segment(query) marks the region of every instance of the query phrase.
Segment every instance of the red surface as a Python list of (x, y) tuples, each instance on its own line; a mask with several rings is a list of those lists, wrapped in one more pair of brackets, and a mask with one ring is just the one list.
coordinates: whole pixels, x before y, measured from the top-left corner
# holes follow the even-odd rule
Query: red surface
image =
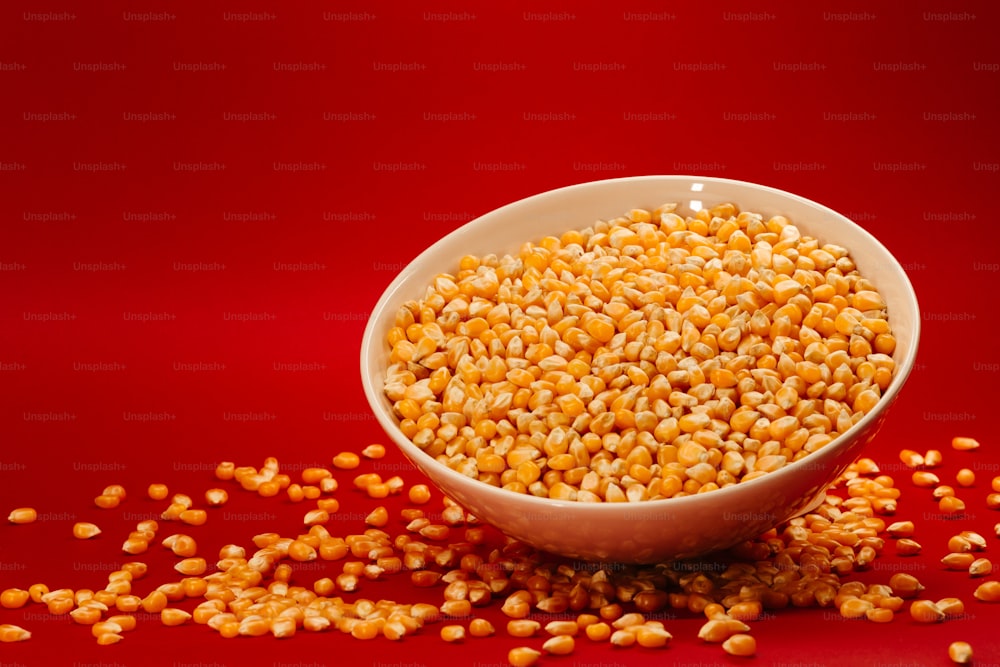
[[(895, 454), (901, 448), (944, 450), (946, 479), (963, 465), (978, 472), (962, 525), (989, 536), (991, 558), (1000, 547), (992, 528), (1000, 516), (984, 506), (991, 476), (1000, 474), (993, 424), (1000, 355), (996, 350), (999, 231), (993, 216), (1000, 158), (996, 134), (1000, 72), (996, 3), (798, 3), (562, 3), (464, 7), (459, 3), (192, 3), (41, 3), (13, 0), (0, 7), (0, 507), (35, 505), (44, 516), (32, 526), (0, 525), (0, 589), (45, 581), (52, 587), (95, 587), (125, 559), (118, 546), (135, 522), (163, 510), (141, 493), (154, 480), (195, 496), (213, 484), (211, 471), (220, 459), (258, 466), (271, 454), (293, 472), (385, 438), (367, 411), (356, 367), (365, 315), (395, 272), (434, 239), (493, 207), (546, 189), (597, 178), (655, 173), (699, 173), (754, 181), (796, 192), (847, 213), (881, 239), (908, 269), (924, 313), (919, 363), (870, 454), (905, 487), (897, 517), (915, 519), (925, 553), (912, 559), (884, 556), (864, 578), (882, 582), (901, 569), (918, 575), (931, 599), (957, 594), (966, 601), (967, 618), (926, 628), (902, 616), (889, 625), (851, 622), (819, 609), (788, 611), (753, 625), (760, 665), (945, 665), (950, 640), (971, 640), (980, 665), (1000, 665), (999, 608), (972, 600), (977, 581), (937, 565), (958, 525), (937, 513), (926, 491), (910, 486)], [(502, 636), (445, 646), (432, 629), (399, 643), (355, 641), (339, 634), (224, 641), (202, 626), (167, 628), (148, 622), (114, 647), (97, 647), (86, 628), (41, 614), (36, 607), (0, 611), (0, 621), (30, 626), (32, 641), (0, 647), (0, 665), (365, 665), (397, 667), (444, 664), (499, 666), (516, 640)], [(684, 613), (664, 621), (676, 638), (667, 650), (616, 650), (582, 641), (572, 657), (544, 659), (550, 665), (723, 665), (744, 663), (694, 639), (700, 620)], [(268, 529), (293, 535), (305, 506), (234, 491), (232, 501), (203, 528), (190, 528), (205, 554)], [(344, 487), (335, 531), (358, 531), (371, 502)], [(405, 577), (363, 586), (370, 599), (418, 600)], [(108, 483), (124, 483), (132, 496), (118, 510), (98, 511), (90, 501)], [(106, 532), (92, 542), (75, 542), (68, 533), (74, 520), (97, 520)], [(156, 570), (141, 585), (170, 577), (168, 552), (157, 547), (143, 557)], [(979, 437), (985, 446), (976, 453), (954, 453), (947, 444), (956, 433)], [(419, 476), (392, 450), (379, 465), (417, 483)], [(305, 565), (299, 575), (307, 583), (324, 570)]]

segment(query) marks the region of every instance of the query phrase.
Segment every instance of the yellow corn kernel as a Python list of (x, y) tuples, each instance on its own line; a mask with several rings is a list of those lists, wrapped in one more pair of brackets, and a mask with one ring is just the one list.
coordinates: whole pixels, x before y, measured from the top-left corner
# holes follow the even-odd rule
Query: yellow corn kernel
[(412, 486), (411, 486), (408, 492), (408, 497), (411, 502), (418, 505), (426, 504), (431, 498), (431, 494), (428, 486), (423, 484), (417, 484)]
[(493, 635), (495, 632), (495, 628), (487, 619), (481, 618), (475, 618), (470, 621), (469, 626), (469, 634), (474, 637), (485, 637)]
[(207, 512), (202, 509), (187, 509), (180, 513), (179, 519), (183, 523), (194, 526), (199, 526), (205, 524), (207, 520)]
[(943, 461), (943, 456), (940, 450), (930, 449), (924, 455), (924, 466), (929, 468), (932, 467), (936, 467), (941, 465)]
[(166, 626), (177, 626), (185, 623), (192, 618), (192, 615), (186, 611), (176, 608), (167, 607), (161, 610), (160, 615), (162, 624)]
[(912, 482), (915, 486), (927, 488), (937, 486), (940, 482), (938, 476), (931, 472), (927, 471), (915, 471), (912, 475)]
[(99, 639), (102, 635), (109, 634), (120, 634), (123, 629), (119, 624), (111, 621), (101, 621), (91, 625), (92, 636)]
[(174, 534), (169, 536), (162, 541), (163, 546), (170, 549), (176, 556), (184, 558), (194, 556), (197, 552), (197, 544), (193, 537), (183, 534)]
[(611, 635), (611, 626), (607, 623), (603, 621), (596, 621), (585, 626), (585, 633), (590, 640), (597, 641), (607, 641)]
[(159, 613), (166, 607), (169, 601), (165, 593), (159, 590), (154, 590), (141, 600), (141, 606), (143, 610), (148, 613)]
[(102, 619), (102, 612), (99, 608), (92, 606), (81, 606), (69, 612), (70, 617), (77, 623), (83, 625), (93, 625)]
[(959, 617), (963, 615), (964, 611), (964, 603), (958, 598), (951, 597), (938, 600), (935, 604), (947, 617)]
[(726, 619), (720, 618), (709, 619), (699, 630), (698, 637), (704, 641), (714, 643), (720, 643), (734, 634), (746, 632), (751, 628), (741, 621), (730, 618)]
[(955, 496), (944, 496), (939, 501), (939, 509), (943, 512), (951, 514), (959, 513), (964, 511), (966, 506), (964, 502)]
[(914, 576), (907, 573), (896, 573), (890, 578), (889, 585), (895, 595), (905, 599), (915, 597), (920, 591), (924, 590), (924, 586)]
[(224, 489), (218, 488), (213, 488), (205, 491), (204, 497), (207, 505), (211, 507), (217, 507), (225, 504), (229, 498), (228, 492)]
[(102, 494), (95, 497), (94, 502), (96, 506), (105, 509), (112, 509), (118, 506), (122, 499), (116, 495)]
[(985, 602), (1000, 602), (1000, 581), (988, 581), (979, 585), (974, 592), (974, 597), (978, 600)]
[(612, 645), (618, 647), (626, 647), (631, 646), (636, 643), (636, 634), (627, 630), (615, 630), (611, 635), (609, 640)]
[(975, 577), (986, 576), (992, 572), (992, 562), (985, 558), (980, 558), (974, 560), (969, 566), (969, 575)]
[(11, 511), (8, 517), (8, 521), (15, 524), (26, 524), (34, 522), (37, 518), (37, 512), (34, 508), (28, 507), (24, 507), (20, 508), (17, 508)]
[(672, 638), (671, 634), (663, 628), (652, 625), (644, 624), (635, 628), (634, 632), (637, 644), (645, 648), (661, 648), (666, 646)]
[(347, 470), (357, 468), (360, 464), (360, 459), (358, 455), (352, 452), (341, 452), (334, 456), (332, 462), (333, 466), (339, 469)]
[(132, 576), (132, 580), (136, 580), (140, 579), (146, 575), (148, 568), (145, 563), (137, 561), (131, 561), (123, 564), (120, 570), (127, 572)]
[(924, 465), (924, 457), (916, 451), (908, 449), (904, 449), (899, 452), (899, 457), (903, 464), (907, 466), (907, 467), (916, 468)]
[(137, 621), (135, 616), (127, 614), (118, 614), (107, 617), (107, 621), (109, 622), (118, 624), (121, 628), (121, 632), (126, 632), (133, 631), (137, 625)]
[(951, 661), (957, 664), (968, 664), (973, 662), (973, 650), (969, 643), (962, 641), (955, 641), (950, 644), (948, 648), (948, 656)]
[(218, 464), (214, 472), (216, 478), (222, 481), (232, 480), (234, 477), (236, 468), (234, 463), (229, 461), (223, 461)]
[(38, 583), (29, 586), (28, 591), (29, 598), (32, 602), (41, 603), (43, 596), (50, 592), (48, 587), (44, 584)]
[(550, 638), (543, 643), (542, 650), (547, 653), (554, 655), (568, 655), (572, 654), (575, 648), (575, 641), (573, 637), (569, 635), (558, 635)]
[(956, 474), (956, 480), (959, 485), (963, 487), (970, 487), (974, 485), (975, 481), (975, 472), (968, 468), (962, 468)]
[(116, 496), (123, 502), (126, 498), (126, 491), (122, 485), (115, 484), (106, 486), (101, 495), (112, 496)]
[(31, 632), (19, 626), (12, 624), (0, 624), (0, 642), (7, 643), (25, 641), (31, 638)]
[(980, 444), (976, 439), (969, 437), (954, 437), (952, 440), (952, 445), (953, 449), (961, 451), (971, 451), (979, 448)]
[(150, 499), (159, 501), (160, 500), (164, 500), (169, 494), (169, 490), (167, 485), (160, 483), (152, 483), (147, 488), (147, 495)]
[(455, 624), (450, 625), (444, 625), (440, 630), (440, 635), (441, 639), (447, 642), (452, 643), (460, 642), (464, 640), (466, 635), (466, 630), (464, 626)]
[(507, 631), (510, 636), (519, 637), (521, 638), (534, 636), (541, 629), (541, 624), (537, 621), (525, 619), (514, 619), (507, 622)]
[(194, 576), (203, 574), (207, 569), (207, 563), (204, 558), (196, 557), (191, 557), (183, 560), (174, 565), (174, 569), (181, 574), (188, 576)]
[(122, 551), (134, 555), (144, 553), (148, 548), (148, 541), (145, 539), (137, 537), (130, 537), (122, 544)]
[(302, 562), (315, 560), (318, 556), (317, 550), (305, 541), (296, 538), (288, 547), (288, 556), (296, 561)]
[(899, 521), (889, 525), (886, 529), (890, 536), (896, 538), (909, 537), (914, 534), (914, 525), (912, 521)]
[(725, 652), (730, 655), (746, 657), (755, 655), (756, 649), (756, 641), (754, 637), (748, 634), (739, 633), (731, 636), (722, 643), (722, 647)]
[(0, 595), (0, 606), (9, 609), (15, 609), (23, 607), (31, 597), (29, 591), (16, 588), (4, 589)]
[(508, 661), (512, 667), (530, 667), (534, 665), (538, 662), (541, 652), (529, 647), (514, 647), (508, 653)]
[(910, 604), (909, 612), (911, 617), (916, 621), (922, 623), (933, 623), (943, 621), (945, 617), (945, 613), (933, 602), (929, 600), (917, 600)]
[(270, 628), (271, 634), (278, 639), (290, 638), (294, 636), (297, 626), (295, 619), (284, 616), (280, 616), (271, 620)]
[(388, 511), (385, 507), (380, 505), (371, 511), (365, 518), (365, 523), (370, 526), (377, 527), (384, 527), (388, 522), (389, 517), (388, 515)]
[(361, 455), (366, 458), (373, 459), (380, 459), (384, 457), (386, 452), (384, 445), (375, 443), (367, 446), (362, 450)]

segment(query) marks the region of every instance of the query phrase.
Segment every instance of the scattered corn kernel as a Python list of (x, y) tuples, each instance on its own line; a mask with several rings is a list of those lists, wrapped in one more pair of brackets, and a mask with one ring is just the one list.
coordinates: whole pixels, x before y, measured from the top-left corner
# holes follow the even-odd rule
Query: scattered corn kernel
[(988, 581), (979, 585), (974, 592), (974, 597), (978, 600), (985, 602), (1000, 602), (1000, 581)]
[(207, 520), (207, 512), (202, 509), (188, 509), (181, 512), (179, 518), (183, 523), (194, 526), (199, 526), (205, 524)]
[(37, 518), (37, 512), (34, 508), (28, 507), (13, 509), (8, 516), (8, 521), (15, 524), (26, 524), (34, 522)]
[(117, 507), (121, 501), (121, 497), (117, 495), (102, 494), (95, 497), (94, 502), (96, 506), (105, 509), (112, 509)]
[(956, 437), (952, 439), (952, 447), (957, 450), (966, 451), (974, 450), (979, 448), (980, 444), (976, 439), (969, 437)]
[(964, 511), (966, 506), (962, 500), (954, 496), (945, 496), (939, 500), (939, 509), (943, 512), (951, 514), (959, 513)]
[(933, 602), (929, 600), (917, 600), (910, 604), (909, 612), (911, 617), (916, 621), (922, 623), (933, 623), (945, 620), (945, 613)]
[(386, 451), (384, 446), (376, 443), (377, 444), (371, 444), (367, 446), (362, 450), (361, 455), (366, 458), (373, 459), (382, 459), (385, 455)]
[(485, 637), (493, 635), (495, 632), (495, 628), (487, 619), (481, 618), (475, 618), (470, 621), (469, 626), (469, 634), (474, 637)]
[(185, 623), (192, 618), (193, 615), (184, 610), (176, 608), (166, 607), (160, 613), (162, 624), (166, 626), (177, 626)]
[(417, 484), (410, 487), (408, 494), (409, 502), (420, 505), (428, 503), (432, 497), (428, 486), (423, 484)]
[(963, 487), (972, 487), (975, 483), (975, 472), (968, 468), (963, 468), (958, 471), (956, 475), (956, 480), (959, 485)]
[(0, 624), (0, 642), (7, 643), (25, 641), (31, 638), (31, 632), (19, 626), (12, 624)]
[(452, 643), (456, 642), (460, 642), (464, 640), (466, 636), (466, 631), (465, 626), (455, 624), (442, 626), (440, 633), (441, 640)]
[(575, 641), (573, 637), (569, 635), (558, 635), (550, 638), (545, 641), (542, 646), (542, 650), (547, 653), (554, 655), (568, 655), (572, 654), (575, 648)]
[(508, 653), (508, 661), (512, 667), (531, 667), (537, 663), (541, 654), (540, 652), (529, 647), (514, 647)]
[(924, 466), (930, 468), (940, 466), (943, 461), (943, 456), (940, 450), (934, 449), (930, 449), (924, 455)]
[(979, 558), (969, 565), (969, 574), (974, 577), (986, 576), (992, 572), (992, 565), (991, 561), (985, 558)]
[(16, 588), (9, 588), (4, 590), (0, 594), (0, 607), (11, 609), (15, 609), (23, 607), (31, 598), (29, 591)]
[(951, 661), (957, 664), (970, 664), (973, 660), (973, 652), (970, 644), (963, 641), (955, 641), (950, 644), (948, 648), (948, 656)]
[(722, 648), (727, 654), (744, 657), (753, 656), (756, 652), (756, 641), (754, 637), (748, 634), (738, 633), (725, 640), (722, 644)]
[(922, 487), (934, 487), (940, 483), (939, 477), (934, 473), (927, 471), (915, 471), (912, 475), (912, 482), (915, 486)]
[(360, 464), (360, 459), (358, 455), (352, 452), (341, 452), (334, 456), (332, 462), (333, 466), (339, 469), (349, 470), (357, 468)]
[(225, 504), (229, 498), (228, 492), (224, 489), (218, 488), (213, 488), (205, 491), (204, 497), (207, 505), (211, 507), (217, 507)]
[(167, 485), (160, 483), (152, 483), (147, 488), (147, 495), (150, 499), (159, 501), (160, 500), (164, 500), (169, 494), (169, 490)]

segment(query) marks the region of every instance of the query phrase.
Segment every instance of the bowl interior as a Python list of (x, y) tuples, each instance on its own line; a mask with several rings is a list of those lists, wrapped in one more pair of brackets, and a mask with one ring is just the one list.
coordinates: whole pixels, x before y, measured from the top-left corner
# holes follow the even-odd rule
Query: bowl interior
[[(857, 455), (858, 449), (873, 436), (913, 366), (919, 335), (919, 316), (915, 294), (905, 272), (888, 250), (867, 231), (829, 208), (790, 193), (760, 185), (727, 179), (690, 176), (646, 176), (596, 181), (557, 189), (509, 204), (477, 218), (431, 245), (397, 275), (374, 307), (364, 334), (361, 352), (362, 383), (368, 400), (382, 428), (404, 452), (436, 485), (483, 520), (520, 539), (568, 555), (601, 559), (629, 560), (635, 548), (609, 556), (608, 548), (588, 553), (587, 547), (561, 545), (552, 535), (565, 530), (570, 520), (596, 521), (609, 533), (607, 540), (591, 534), (587, 543), (603, 542), (611, 548), (631, 527), (637, 531), (648, 514), (662, 545), (644, 548), (656, 558), (699, 552), (699, 545), (678, 545), (678, 531), (661, 529), (669, 516), (671, 528), (677, 523), (710, 522), (728, 507), (766, 507), (757, 521), (748, 522), (763, 531), (815, 502), (825, 488)], [(455, 272), (461, 255), (515, 253), (523, 243), (620, 216), (632, 208), (654, 208), (666, 202), (676, 202), (681, 216), (730, 201), (743, 210), (787, 217), (807, 235), (848, 248), (860, 272), (877, 287), (887, 302), (890, 323), (897, 341), (895, 378), (876, 408), (830, 446), (751, 483), (738, 484), (706, 494), (659, 501), (626, 504), (560, 502), (509, 492), (472, 480), (436, 462), (406, 438), (399, 429), (389, 401), (383, 394), (383, 380), (390, 353), (385, 337), (401, 304), (421, 297), (435, 274)], [(547, 540), (532, 539), (548, 517), (558, 521)], [(718, 547), (725, 539), (703, 540), (702, 551)], [(533, 521), (513, 521), (514, 515), (535, 517)], [(719, 530), (738, 522), (719, 520)], [(625, 511), (631, 520), (622, 522)]]

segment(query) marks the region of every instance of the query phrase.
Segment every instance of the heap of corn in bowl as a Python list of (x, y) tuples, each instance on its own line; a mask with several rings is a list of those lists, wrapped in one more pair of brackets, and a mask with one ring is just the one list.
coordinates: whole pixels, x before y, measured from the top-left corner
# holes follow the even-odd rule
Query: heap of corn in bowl
[(727, 203), (682, 218), (671, 203), (652, 210), (633, 209), (622, 217), (526, 243), (516, 255), (464, 256), (455, 272), (436, 275), (425, 296), (401, 306), (387, 338), (392, 350), (384, 388), (405, 435), (432, 457), (462, 474), (511, 491), (582, 503), (656, 500), (706, 492), (761, 477), (822, 448), (868, 413), (892, 380), (894, 341), (882, 296), (857, 270), (848, 249), (805, 235), (785, 216), (766, 217)]

